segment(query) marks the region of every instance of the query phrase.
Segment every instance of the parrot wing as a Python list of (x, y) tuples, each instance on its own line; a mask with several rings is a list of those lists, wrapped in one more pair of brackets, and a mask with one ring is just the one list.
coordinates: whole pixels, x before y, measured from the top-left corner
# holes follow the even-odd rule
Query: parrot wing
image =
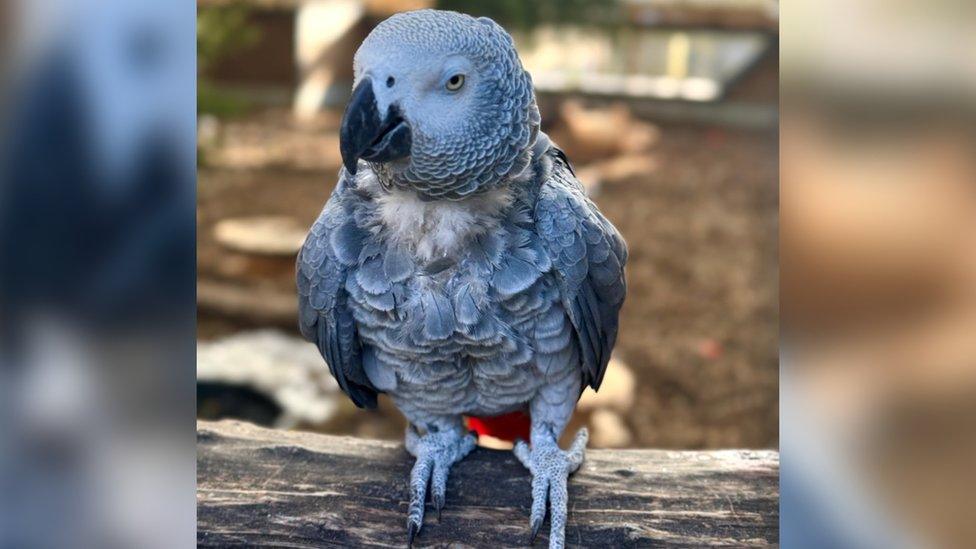
[(581, 353), (583, 373), (583, 384), (598, 389), (602, 381), (618, 331), (618, 316), (626, 291), (624, 268), (627, 256), (627, 248), (620, 234), (587, 197), (582, 186), (575, 176), (564, 153), (553, 145), (547, 151), (554, 164), (547, 179), (541, 183), (534, 212), (536, 226), (551, 260), (560, 287), (561, 299), (571, 321)]
[(340, 387), (359, 408), (376, 408), (377, 390), (368, 379), (363, 366), (363, 351), (352, 312), (349, 308), (346, 281), (349, 272), (359, 264), (360, 252), (367, 233), (357, 226), (351, 212), (351, 202), (355, 199), (350, 190), (352, 178), (342, 169), (337, 187), (317, 220), (312, 227), (298, 256), (296, 270), (299, 312), (299, 325), (302, 335), (309, 341), (315, 343)]

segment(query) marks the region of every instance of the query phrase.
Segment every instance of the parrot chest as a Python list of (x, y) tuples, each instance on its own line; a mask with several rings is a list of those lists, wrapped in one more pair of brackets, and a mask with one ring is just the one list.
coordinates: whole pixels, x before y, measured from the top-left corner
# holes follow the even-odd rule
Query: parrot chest
[[(545, 284), (514, 297), (524, 306), (530, 300), (537, 302), (535, 308), (511, 309), (511, 301), (492, 298), (488, 288), (471, 289), (476, 274), (462, 266), (452, 266), (436, 274), (422, 271), (404, 281), (395, 293), (401, 301), (390, 311), (377, 310), (364, 301), (356, 304), (356, 316), (361, 338), (369, 345), (367, 373), (378, 388), (392, 394), (403, 407), (419, 406), (428, 412), (473, 414), (490, 416), (514, 410), (531, 400), (544, 380), (535, 363), (536, 355), (532, 337), (538, 314), (554, 304), (554, 295), (546, 292)], [(467, 296), (468, 292), (487, 292), (482, 298)]]
[(545, 380), (540, 370), (534, 336), (538, 322), (555, 311), (563, 317), (554, 275), (543, 269), (545, 261), (528, 262), (517, 258), (531, 259), (533, 239), (525, 229), (500, 223), (498, 230), (473, 237), (460, 254), (430, 259), (405, 250), (390, 241), (378, 243), (379, 252), (350, 273), (346, 285), (361, 340), (365, 343), (365, 370), (376, 387), (393, 395), (404, 406), (421, 406), (429, 412), (493, 415), (515, 410), (531, 400)]

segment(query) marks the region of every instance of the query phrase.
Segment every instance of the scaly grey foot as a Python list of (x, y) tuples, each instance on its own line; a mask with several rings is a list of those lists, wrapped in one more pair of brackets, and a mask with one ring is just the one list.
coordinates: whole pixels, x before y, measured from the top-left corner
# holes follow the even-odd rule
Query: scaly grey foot
[(407, 451), (417, 458), (410, 475), (410, 501), (408, 509), (408, 544), (412, 544), (414, 538), (422, 527), (429, 483), (433, 503), (439, 515), (444, 504), (447, 480), (450, 467), (468, 454), (476, 445), (476, 436), (459, 429), (450, 429), (427, 433), (423, 436), (411, 425), (407, 426), (405, 443)]
[(583, 461), (588, 435), (586, 428), (582, 428), (576, 435), (568, 451), (562, 451), (554, 438), (543, 438), (536, 440), (531, 448), (523, 441), (518, 441), (513, 450), (519, 461), (532, 473), (532, 495), (533, 499), (530, 522), (532, 530), (530, 544), (533, 543), (543, 523), (548, 505), (550, 513), (550, 528), (549, 545), (550, 549), (562, 549), (565, 544), (565, 529), (567, 517), (567, 503), (568, 499), (567, 484), (568, 476), (578, 470)]

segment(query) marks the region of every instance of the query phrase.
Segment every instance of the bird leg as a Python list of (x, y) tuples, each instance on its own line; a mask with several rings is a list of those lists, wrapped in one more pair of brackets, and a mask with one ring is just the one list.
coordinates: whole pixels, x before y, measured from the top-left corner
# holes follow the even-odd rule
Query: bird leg
[(432, 500), (439, 517), (444, 504), (447, 480), (450, 467), (468, 454), (476, 445), (477, 438), (466, 431), (460, 423), (426, 423), (426, 433), (422, 435), (413, 423), (407, 426), (405, 443), (407, 451), (417, 458), (410, 475), (409, 485), (410, 499), (408, 510), (408, 543), (412, 544), (414, 538), (422, 526), (429, 483)]
[(568, 476), (578, 470), (583, 461), (588, 435), (586, 428), (582, 428), (576, 435), (568, 451), (561, 450), (558, 445), (556, 434), (544, 424), (540, 426), (533, 425), (531, 440), (531, 447), (523, 441), (518, 441), (513, 450), (519, 460), (532, 474), (532, 503), (530, 523), (532, 528), (530, 544), (534, 541), (543, 523), (547, 509), (547, 501), (550, 514), (550, 526), (549, 545), (550, 549), (562, 549), (565, 544), (565, 530), (568, 498), (567, 485)]

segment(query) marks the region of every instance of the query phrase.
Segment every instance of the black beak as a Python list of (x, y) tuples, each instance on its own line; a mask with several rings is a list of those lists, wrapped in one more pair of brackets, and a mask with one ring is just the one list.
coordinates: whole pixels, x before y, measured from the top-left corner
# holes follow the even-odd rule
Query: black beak
[(409, 156), (412, 142), (410, 128), (402, 117), (399, 108), (392, 104), (383, 118), (378, 111), (371, 79), (363, 78), (354, 90), (343, 116), (340, 129), (340, 150), (344, 165), (351, 174), (356, 174), (358, 159), (362, 159), (378, 162), (387, 162)]

